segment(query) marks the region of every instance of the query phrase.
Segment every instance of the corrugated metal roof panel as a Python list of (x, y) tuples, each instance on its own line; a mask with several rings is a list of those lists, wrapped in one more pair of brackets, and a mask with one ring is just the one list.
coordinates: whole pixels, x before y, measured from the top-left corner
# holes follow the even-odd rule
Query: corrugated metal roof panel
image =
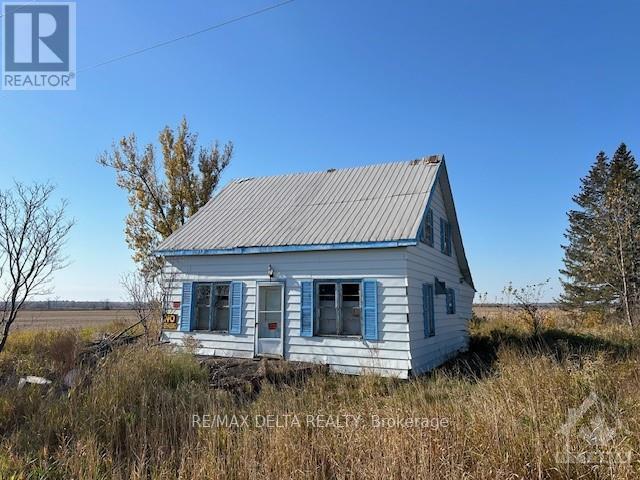
[(421, 217), (441, 162), (438, 156), (434, 162), (433, 157), (416, 161), (390, 163), (312, 173), (293, 174), (238, 180), (232, 182), (225, 187), (182, 227), (161, 243), (157, 250), (214, 250), (250, 247), (266, 247), (300, 245), (319, 245), (409, 240), (416, 239)]

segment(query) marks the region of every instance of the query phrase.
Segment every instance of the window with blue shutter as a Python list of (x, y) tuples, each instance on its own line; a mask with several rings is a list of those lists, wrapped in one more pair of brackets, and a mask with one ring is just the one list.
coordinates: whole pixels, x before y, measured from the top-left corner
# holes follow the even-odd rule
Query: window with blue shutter
[(430, 207), (426, 213), (422, 230), (421, 241), (432, 247), (434, 246), (434, 240), (433, 217), (433, 211)]
[(424, 330), (425, 337), (427, 337), (435, 335), (435, 321), (434, 298), (434, 288), (432, 284), (425, 283), (423, 286), (423, 308)]
[(243, 282), (235, 281), (231, 282), (230, 305), (230, 312), (229, 333), (234, 334), (240, 334), (242, 327), (242, 314), (243, 292)]
[(440, 220), (440, 246), (441, 252), (447, 255), (451, 255), (452, 250), (451, 247), (451, 226), (450, 222), (445, 219), (441, 217)]
[(446, 292), (446, 300), (447, 314), (455, 314), (456, 312), (456, 303), (455, 290), (452, 288), (448, 288)]
[(185, 282), (182, 286), (181, 310), (180, 315), (180, 326), (179, 330), (183, 332), (187, 332), (191, 330), (192, 324), (192, 304), (193, 282)]
[(377, 291), (377, 280), (365, 280), (362, 282), (363, 288), (363, 305), (364, 327), (364, 339), (374, 341), (378, 340), (378, 314)]
[(300, 330), (300, 335), (306, 337), (312, 337), (314, 332), (314, 288), (313, 281), (300, 281), (301, 291), (301, 307)]

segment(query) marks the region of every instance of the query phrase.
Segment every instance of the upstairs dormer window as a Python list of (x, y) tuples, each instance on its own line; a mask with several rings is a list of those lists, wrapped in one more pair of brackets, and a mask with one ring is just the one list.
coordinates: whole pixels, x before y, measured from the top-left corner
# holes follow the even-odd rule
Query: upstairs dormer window
[(422, 242), (432, 247), (434, 246), (434, 240), (433, 217), (433, 212), (431, 208), (429, 208), (425, 216), (422, 230), (421, 241)]
[(452, 250), (451, 243), (451, 224), (447, 219), (440, 217), (440, 242), (441, 252), (451, 257)]

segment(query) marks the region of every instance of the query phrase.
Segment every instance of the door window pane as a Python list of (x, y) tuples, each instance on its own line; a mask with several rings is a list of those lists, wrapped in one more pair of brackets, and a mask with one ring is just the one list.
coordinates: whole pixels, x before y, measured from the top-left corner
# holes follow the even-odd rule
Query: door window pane
[(278, 312), (281, 311), (281, 287), (278, 286), (274, 287), (266, 286), (262, 286), (260, 291), (259, 308), (262, 311), (274, 311)]
[(281, 312), (259, 312), (259, 338), (281, 338)]

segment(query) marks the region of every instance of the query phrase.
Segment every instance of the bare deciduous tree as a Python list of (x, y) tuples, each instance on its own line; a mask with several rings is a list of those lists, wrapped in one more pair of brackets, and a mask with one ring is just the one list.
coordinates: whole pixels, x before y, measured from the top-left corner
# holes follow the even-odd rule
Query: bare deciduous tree
[(514, 287), (511, 282), (504, 288), (504, 293), (507, 297), (515, 300), (515, 308), (523, 313), (531, 326), (533, 334), (537, 336), (542, 332), (543, 318), (540, 308), (540, 303), (546, 288), (549, 282), (549, 278), (546, 281), (536, 284), (527, 285), (520, 288)]
[(0, 353), (5, 346), (11, 327), (24, 303), (31, 297), (50, 293), (49, 282), (53, 273), (66, 266), (66, 259), (61, 251), (74, 222), (66, 218), (66, 204), (65, 200), (55, 207), (50, 206), (55, 188), (48, 184), (37, 184), (27, 185), (16, 182), (12, 188), (0, 192), (0, 289), (0, 303)]
[(150, 344), (152, 337), (156, 342), (160, 338), (163, 318), (168, 308), (168, 300), (173, 284), (173, 276), (161, 273), (152, 277), (143, 274), (139, 272), (135, 272), (126, 274), (122, 277), (121, 283), (136, 314), (137, 322), (125, 330), (129, 331), (138, 325), (142, 326), (147, 344)]

